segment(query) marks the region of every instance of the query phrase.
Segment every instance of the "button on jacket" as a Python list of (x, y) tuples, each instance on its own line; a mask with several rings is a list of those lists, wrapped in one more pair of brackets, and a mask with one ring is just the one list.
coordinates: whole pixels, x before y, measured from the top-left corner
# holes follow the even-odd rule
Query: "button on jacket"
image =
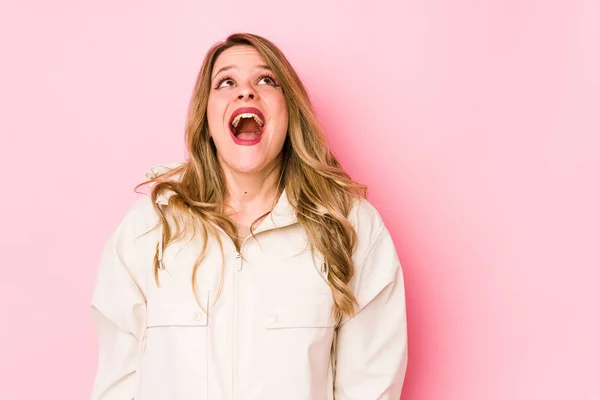
[[(209, 237), (205, 258), (197, 269), (196, 298), (192, 286), (192, 270), (203, 244), (202, 234), (170, 244), (159, 257), (162, 266), (158, 271), (158, 286), (155, 280), (153, 262), (161, 237), (160, 229), (151, 230), (159, 220), (149, 197), (144, 195), (133, 205), (107, 243), (102, 254), (92, 301), (93, 316), (99, 343), (99, 361), (91, 400), (305, 400), (399, 400), (407, 362), (407, 342), (404, 285), (401, 268), (392, 239), (376, 209), (365, 200), (356, 201), (349, 217), (358, 234), (358, 246), (353, 256), (355, 275), (350, 283), (359, 304), (355, 316), (337, 321), (333, 312), (334, 300), (326, 278), (327, 270), (321, 256), (310, 251), (306, 234), (297, 222), (295, 212), (284, 191), (272, 212), (243, 243), (239, 254), (230, 238), (222, 230), (223, 255), (215, 237)], [(169, 195), (161, 195), (156, 202), (166, 204)], [(219, 293), (221, 274), (224, 282)]]

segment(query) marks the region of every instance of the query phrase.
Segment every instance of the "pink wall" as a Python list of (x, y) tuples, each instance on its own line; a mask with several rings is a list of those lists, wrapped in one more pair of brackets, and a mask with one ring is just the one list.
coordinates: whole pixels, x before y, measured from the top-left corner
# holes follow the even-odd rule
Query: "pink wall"
[(3, 169), (0, 301), (0, 399), (82, 399), (88, 397), (96, 364), (96, 343), (88, 306), (101, 247), (135, 197), (131, 190), (151, 164), (178, 160), (183, 154), (182, 127), (194, 77), (207, 47), (234, 31), (253, 31), (272, 39), (287, 53), (309, 89), (336, 152), (354, 177), (370, 185), (372, 202), (379, 208), (395, 239), (405, 269), (409, 317), (410, 359), (403, 400), (600, 400), (600, 23), (600, 4), (595, 0), (521, 1), (434, 0), (369, 2), (308, 0), (291, 5), (277, 0), (251, 2), (149, 1), (62, 1), (18, 1), (0, 5), (0, 109), (0, 165)]

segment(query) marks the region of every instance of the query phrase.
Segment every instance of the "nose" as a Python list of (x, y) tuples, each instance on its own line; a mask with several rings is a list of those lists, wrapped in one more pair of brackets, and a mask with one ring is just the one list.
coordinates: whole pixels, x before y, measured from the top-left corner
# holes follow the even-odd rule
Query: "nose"
[(248, 85), (245, 85), (241, 87), (237, 97), (239, 101), (245, 98), (248, 99), (252, 99), (252, 100), (256, 98), (256, 94), (252, 86)]

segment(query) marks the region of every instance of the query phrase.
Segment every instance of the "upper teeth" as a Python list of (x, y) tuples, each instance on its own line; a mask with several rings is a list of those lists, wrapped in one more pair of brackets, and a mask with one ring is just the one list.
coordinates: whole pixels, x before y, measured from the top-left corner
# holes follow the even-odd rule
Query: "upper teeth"
[(236, 129), (239, 123), (242, 118), (252, 118), (262, 127), (264, 124), (261, 118), (257, 115), (253, 113), (240, 113), (242, 114), (238, 114), (232, 121), (232, 126)]

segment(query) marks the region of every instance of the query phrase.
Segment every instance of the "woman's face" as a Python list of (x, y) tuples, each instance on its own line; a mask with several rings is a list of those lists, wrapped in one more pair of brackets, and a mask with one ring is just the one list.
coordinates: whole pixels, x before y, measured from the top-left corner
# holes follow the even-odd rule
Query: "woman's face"
[(281, 151), (287, 134), (288, 118), (286, 101), (279, 85), (278, 78), (273, 74), (257, 51), (252, 46), (238, 45), (225, 50), (216, 60), (213, 68), (207, 112), (209, 130), (217, 149), (217, 155), (222, 165), (238, 172), (249, 173), (259, 172), (279, 161), (278, 156)]

